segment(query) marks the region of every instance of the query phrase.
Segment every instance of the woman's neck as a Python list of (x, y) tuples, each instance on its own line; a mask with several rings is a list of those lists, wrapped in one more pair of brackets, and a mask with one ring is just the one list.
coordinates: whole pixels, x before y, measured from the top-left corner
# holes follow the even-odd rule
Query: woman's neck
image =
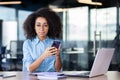
[(42, 41), (46, 39), (46, 37), (39, 37), (38, 35), (38, 38)]

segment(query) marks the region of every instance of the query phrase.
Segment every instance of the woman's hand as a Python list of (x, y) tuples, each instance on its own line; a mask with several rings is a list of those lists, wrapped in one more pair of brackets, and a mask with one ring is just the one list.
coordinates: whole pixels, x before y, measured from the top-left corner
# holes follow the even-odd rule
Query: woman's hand
[(57, 53), (57, 49), (54, 47), (48, 47), (45, 51), (43, 55), (44, 58), (46, 58)]
[(60, 53), (61, 43), (58, 49), (56, 48), (55, 56), (56, 54), (56, 56), (60, 56)]

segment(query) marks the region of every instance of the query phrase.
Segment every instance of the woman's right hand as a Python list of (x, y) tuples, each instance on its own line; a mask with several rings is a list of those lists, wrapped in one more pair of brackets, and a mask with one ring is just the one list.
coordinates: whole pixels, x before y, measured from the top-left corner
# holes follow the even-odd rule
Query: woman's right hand
[(50, 57), (52, 55), (56, 53), (57, 49), (54, 47), (50, 47), (46, 48), (46, 49), (43, 55), (44, 58)]

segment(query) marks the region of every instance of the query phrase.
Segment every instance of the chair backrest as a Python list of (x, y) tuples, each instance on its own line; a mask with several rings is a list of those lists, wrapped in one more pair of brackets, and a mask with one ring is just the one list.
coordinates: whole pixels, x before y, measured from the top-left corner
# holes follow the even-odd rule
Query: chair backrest
[(5, 54), (6, 50), (6, 46), (2, 46), (1, 49), (1, 54)]
[(12, 52), (12, 56), (16, 56), (16, 54), (21, 53), (22, 53), (22, 49), (23, 41), (12, 40), (11, 42), (10, 40), (10, 51)]
[(10, 41), (10, 47), (11, 55), (12, 57), (16, 57), (17, 51), (17, 41)]
[(6, 56), (6, 46), (2, 46), (1, 49), (0, 54), (1, 52), (0, 59), (3, 60), (1, 59), (6, 58), (5, 54)]

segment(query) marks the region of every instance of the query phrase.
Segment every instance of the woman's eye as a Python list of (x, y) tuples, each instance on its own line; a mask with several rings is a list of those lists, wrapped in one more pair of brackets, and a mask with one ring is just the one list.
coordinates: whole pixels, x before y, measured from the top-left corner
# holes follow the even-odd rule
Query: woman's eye
[(39, 26), (41, 25), (37, 25), (35, 26)]
[(48, 25), (43, 25), (46, 27), (48, 27)]

